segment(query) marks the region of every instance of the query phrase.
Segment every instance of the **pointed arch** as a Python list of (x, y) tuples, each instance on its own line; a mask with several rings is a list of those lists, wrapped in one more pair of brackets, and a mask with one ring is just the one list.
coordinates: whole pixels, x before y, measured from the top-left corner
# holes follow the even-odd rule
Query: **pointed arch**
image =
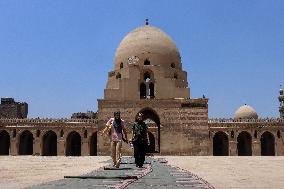
[(19, 139), (20, 137), (19, 144), (19, 155), (32, 155), (33, 153), (33, 139), (34, 141), (33, 135), (30, 131), (26, 130), (25, 131), (21, 133)]
[(1, 130), (3, 131), (0, 131), (0, 155), (9, 155), (10, 153), (9, 154), (10, 150), (10, 137), (9, 133), (5, 130)]
[(66, 141), (66, 148), (65, 155), (68, 156), (81, 156), (81, 137), (79, 133), (75, 131), (72, 131), (72, 132), (68, 134)]
[(225, 133), (221, 131), (216, 132), (213, 138), (213, 155), (216, 156), (228, 156), (229, 154), (229, 144), (228, 135)]
[(90, 138), (90, 156), (97, 156), (97, 132), (94, 132)]
[(140, 85), (140, 99), (145, 99), (146, 97), (146, 84), (142, 82)]
[(152, 127), (153, 125), (153, 128), (149, 128), (148, 131), (151, 129), (155, 130), (156, 135), (155, 136), (151, 133), (147, 133), (149, 134), (150, 140), (150, 146), (151, 144), (151, 138), (152, 140), (152, 145), (155, 145), (153, 146), (151, 151), (155, 152), (160, 153), (160, 118), (156, 111), (151, 108), (147, 107), (142, 109), (136, 114), (135, 118), (137, 117), (138, 113), (142, 113), (143, 115), (143, 121), (147, 122), (148, 127)]
[(274, 156), (275, 154), (275, 138), (273, 134), (267, 131), (265, 131), (261, 136), (261, 155), (264, 156)]
[(44, 134), (43, 137), (42, 142), (43, 140), (42, 145), (42, 155), (45, 156), (57, 156), (57, 136), (55, 132), (50, 130)]
[(149, 85), (149, 94), (150, 98), (154, 98), (154, 83), (151, 82)]
[(251, 156), (252, 154), (252, 139), (251, 135), (247, 132), (246, 131), (242, 131), (241, 134), (240, 132), (237, 138), (237, 143), (238, 141), (237, 145), (238, 155), (241, 156)]

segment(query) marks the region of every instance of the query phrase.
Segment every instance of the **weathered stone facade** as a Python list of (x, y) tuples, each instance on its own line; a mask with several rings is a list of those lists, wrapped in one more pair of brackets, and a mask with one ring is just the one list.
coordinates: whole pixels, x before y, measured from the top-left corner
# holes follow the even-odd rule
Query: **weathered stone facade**
[(17, 102), (15, 102), (13, 98), (1, 98), (0, 111), (0, 118), (21, 118), (19, 119), (27, 118), (28, 110), (28, 104), (24, 102), (23, 103)]
[[(235, 119), (208, 119), (208, 98), (191, 99), (187, 78), (187, 74), (182, 68), (180, 53), (169, 36), (159, 29), (147, 24), (132, 31), (123, 39), (118, 48), (115, 57), (113, 70), (108, 73), (108, 81), (104, 93), (104, 99), (98, 99), (98, 111), (95, 119), (84, 119), (89, 118), (87, 114), (81, 113), (74, 114), (73, 117), (82, 119), (0, 119), (0, 155), (64, 155), (68, 156), (89, 155), (109, 155), (109, 140), (97, 133), (104, 128), (107, 121), (113, 116), (113, 112), (119, 110), (129, 132), (137, 114), (142, 112), (149, 127), (150, 145), (147, 152), (163, 155), (284, 155), (284, 143), (283, 139), (284, 125), (284, 98), (282, 88), (279, 97), (280, 105), (279, 109), (281, 117), (277, 119), (259, 119), (255, 110), (247, 105), (241, 106), (236, 113)], [(5, 107), (1, 104), (0, 109), (5, 118), (26, 118), (26, 116), (18, 116), (18, 109), (10, 105)], [(123, 154), (132, 154), (132, 149), (123, 143)]]

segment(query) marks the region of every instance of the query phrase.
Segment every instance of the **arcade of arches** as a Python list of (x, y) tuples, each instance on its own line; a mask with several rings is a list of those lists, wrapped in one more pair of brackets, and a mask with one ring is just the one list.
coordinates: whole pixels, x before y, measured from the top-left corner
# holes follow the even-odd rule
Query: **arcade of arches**
[(229, 132), (225, 131), (210, 131), (212, 136), (211, 140), (213, 148), (213, 155), (220, 156), (229, 156), (227, 155), (236, 156), (234, 155), (241, 156), (250, 156), (255, 155), (268, 156), (283, 155), (283, 140), (280, 136), (276, 134), (280, 132), (269, 131), (255, 132), (245, 131), (241, 131), (237, 133), (233, 131)]
[[(86, 122), (78, 123), (75, 129), (66, 123), (65, 127), (48, 127), (41, 128), (40, 125), (44, 120), (40, 122), (34, 122), (34, 120), (25, 120), (25, 125), (30, 125), (25, 128), (12, 123), (6, 128), (2, 126), (0, 132), (0, 155), (33, 155), (52, 156), (63, 155), (67, 156), (104, 155), (109, 155), (109, 141), (101, 136), (97, 134), (99, 129), (98, 122), (94, 121), (86, 126)], [(208, 122), (209, 133), (208, 138), (210, 150), (207, 155), (226, 156), (251, 156), (260, 155), (265, 156), (284, 155), (283, 127), (282, 122), (271, 122), (272, 126), (262, 128), (258, 126), (264, 123), (260, 121), (253, 127), (245, 122), (234, 122), (235, 126), (231, 126), (230, 123), (222, 122)], [(176, 143), (182, 135), (178, 134), (174, 129), (165, 129), (165, 127), (170, 128), (169, 126), (163, 123), (164, 119), (152, 108), (143, 108), (132, 115), (131, 121), (126, 121), (129, 134), (131, 124), (134, 120), (138, 112), (142, 112), (144, 116), (144, 120), (147, 124), (149, 128), (150, 145), (147, 150), (148, 153), (163, 154), (169, 154), (166, 147), (170, 142), (174, 142), (171, 151), (183, 144)], [(128, 155), (132, 154), (131, 148), (124, 143), (123, 153)], [(54, 120), (46, 124), (57, 124), (58, 120)], [(239, 130), (240, 127), (249, 129), (243, 130)], [(5, 119), (7, 126), (9, 121)], [(170, 137), (163, 137), (169, 135), (170, 132)]]
[(77, 156), (86, 155), (97, 156), (97, 131), (92, 129), (89, 136), (87, 129), (84, 133), (77, 130), (73, 130), (65, 129), (66, 134), (62, 128), (60, 131), (56, 130), (49, 130), (43, 131), (38, 128), (37, 130), (32, 130), (28, 129), (21, 131), (16, 132), (17, 134), (13, 137), (13, 132), (15, 132), (15, 129), (11, 130), (0, 130), (0, 155), (31, 155), (54, 156), (60, 155), (73, 156)]

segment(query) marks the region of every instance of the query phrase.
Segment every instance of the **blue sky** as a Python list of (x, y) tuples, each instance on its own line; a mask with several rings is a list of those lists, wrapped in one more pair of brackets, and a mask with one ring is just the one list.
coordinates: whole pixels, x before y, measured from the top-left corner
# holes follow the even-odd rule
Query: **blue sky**
[(175, 42), (180, 51), (184, 70), (188, 72), (188, 79), (191, 90), (191, 98), (198, 98), (204, 95), (209, 98), (209, 117), (232, 117), (237, 108), (246, 103), (255, 108), (261, 117), (279, 117), (278, 104), (279, 85), (284, 82), (284, 0), (262, 0), (214, 1), (210, 0), (148, 1), (108, 1), (104, 0), (98, 1), (76, 1), (0, 0), (0, 97), (13, 97), (18, 101), (26, 101), (29, 105), (29, 117), (70, 117), (73, 112), (84, 112), (88, 110), (97, 111), (97, 98), (103, 98), (103, 90), (106, 85), (108, 72), (112, 70), (115, 51), (123, 37), (132, 30), (144, 24), (145, 18), (149, 18), (150, 24), (160, 28), (168, 34)]

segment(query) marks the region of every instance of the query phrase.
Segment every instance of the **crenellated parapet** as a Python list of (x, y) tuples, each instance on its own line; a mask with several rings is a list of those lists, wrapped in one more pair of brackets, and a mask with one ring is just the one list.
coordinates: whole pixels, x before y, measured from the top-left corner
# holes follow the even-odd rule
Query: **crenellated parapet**
[(97, 119), (68, 119), (64, 118), (58, 119), (51, 119), (47, 118), (41, 119), (37, 118), (25, 119), (18, 119), (14, 118), (16, 119), (0, 119), (0, 127), (13, 126), (53, 126), (60, 127), (64, 126), (69, 127), (75, 126), (80, 127), (78, 126), (87, 127), (97, 127)]
[(284, 119), (280, 118), (268, 118), (252, 119), (240, 119), (224, 118), (212, 118), (208, 120), (208, 122), (209, 124), (214, 123), (267, 123), (271, 122), (284, 123)]
[(225, 119), (209, 119), (208, 122), (209, 130), (221, 130), (219, 129), (228, 130), (236, 129), (239, 130), (252, 130), (256, 129), (257, 130), (262, 129), (260, 130), (267, 129), (284, 129), (284, 119), (274, 118), (267, 118), (265, 119), (251, 119), (245, 120)]

